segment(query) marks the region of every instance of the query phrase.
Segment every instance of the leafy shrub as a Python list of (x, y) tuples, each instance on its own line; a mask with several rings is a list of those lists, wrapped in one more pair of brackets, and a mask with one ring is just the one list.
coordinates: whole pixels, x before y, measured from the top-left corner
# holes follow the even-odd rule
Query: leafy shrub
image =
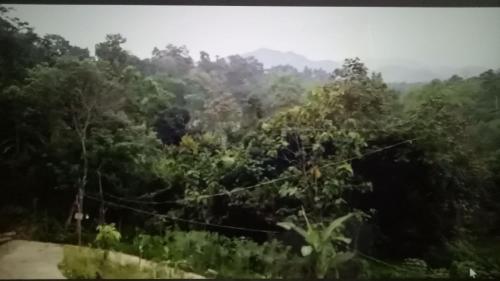
[(447, 249), (452, 259), (457, 261), (474, 260), (480, 260), (480, 258), (477, 254), (475, 249), (472, 244), (465, 240), (457, 240), (447, 243)]
[(134, 248), (139, 255), (144, 258), (154, 260), (161, 260), (165, 258), (164, 253), (165, 253), (164, 246), (164, 241), (162, 237), (158, 236), (152, 236), (143, 234), (139, 234), (134, 238), (133, 243)]
[(97, 246), (103, 249), (107, 250), (112, 248), (115, 247), (120, 240), (121, 236), (120, 232), (116, 229), (114, 224), (105, 224), (97, 226), (98, 233), (95, 239), (95, 242)]
[(496, 278), (500, 277), (500, 265), (496, 263), (493, 259), (490, 259), (486, 256), (480, 255), (477, 248), (470, 242), (466, 240), (457, 240), (447, 244), (448, 250), (453, 261), (450, 267), (450, 273), (453, 277), (460, 278), (464, 278), (469, 276), (469, 269), (473, 269), (477, 274), (478, 277), (483, 278)]
[(489, 275), (484, 269), (482, 266), (477, 263), (473, 261), (456, 261), (454, 262), (453, 262), (450, 268), (450, 273), (452, 277), (459, 278), (466, 278), (470, 277), (469, 274), (469, 270), (472, 269), (476, 272), (478, 277), (484, 277)]
[[(169, 231), (163, 237), (140, 234), (134, 240), (134, 248), (143, 258), (159, 261), (166, 261), (173, 267), (198, 273), (203, 275), (217, 277), (263, 278), (299, 276), (302, 269), (299, 265), (303, 262), (302, 258), (291, 254), (289, 247), (285, 247), (279, 242), (275, 240), (261, 244), (242, 238), (230, 238), (213, 233), (198, 231), (183, 232), (179, 231)], [(294, 268), (290, 269), (293, 263)]]
[[(167, 257), (174, 260), (185, 260), (190, 267), (196, 272), (204, 273), (208, 270), (213, 270), (218, 276), (227, 277), (262, 277), (263, 272), (270, 272), (273, 266), (274, 276), (278, 276), (283, 273), (283, 262), (287, 260), (288, 250), (276, 241), (260, 245), (252, 241), (244, 239), (230, 239), (226, 237), (215, 234), (204, 232), (191, 231), (186, 233), (178, 232), (168, 232), (165, 238), (167, 245), (168, 252)], [(264, 253), (267, 253), (267, 259)]]

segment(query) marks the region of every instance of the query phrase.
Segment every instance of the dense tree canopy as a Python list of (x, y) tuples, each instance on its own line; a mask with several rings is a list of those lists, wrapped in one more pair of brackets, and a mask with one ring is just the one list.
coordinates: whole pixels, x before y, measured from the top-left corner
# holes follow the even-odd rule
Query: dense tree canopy
[[(331, 74), (319, 69), (298, 70), (286, 65), (265, 69), (257, 59), (235, 55), (214, 60), (204, 51), (196, 62), (185, 46), (168, 45), (163, 49), (154, 48), (151, 58), (141, 59), (123, 49), (126, 39), (119, 34), (110, 34), (95, 46), (95, 56), (57, 35), (38, 36), (27, 23), (9, 16), (8, 9), (0, 7), (0, 172), (3, 190), (2, 203), (32, 208), (35, 200), (37, 209), (71, 228), (72, 206), (94, 218), (83, 222), (83, 231), (90, 231), (107, 221), (118, 221), (131, 236), (137, 228), (160, 234), (167, 227), (175, 226), (185, 230), (206, 230), (230, 236), (246, 236), (260, 243), (270, 238), (266, 232), (284, 232), (282, 226), (296, 230), (309, 245), (298, 250), (316, 266), (308, 272), (317, 276), (339, 276), (340, 264), (351, 259), (355, 249), (391, 260), (410, 258), (424, 259), (431, 267), (459, 268), (465, 260), (453, 256), (450, 244), (463, 239), (499, 235), (500, 215), (500, 110), (499, 105), (500, 71), (491, 70), (470, 78), (455, 76), (414, 87), (405, 94), (388, 87), (380, 73), (372, 73), (358, 58), (348, 59)], [(480, 264), (493, 277), (498, 269), (485, 262)]]

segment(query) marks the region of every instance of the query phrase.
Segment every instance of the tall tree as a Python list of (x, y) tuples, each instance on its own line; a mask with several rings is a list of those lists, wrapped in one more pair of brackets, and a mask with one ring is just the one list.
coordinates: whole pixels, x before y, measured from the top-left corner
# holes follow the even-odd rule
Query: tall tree
[(37, 35), (27, 22), (23, 22), (19, 18), (9, 16), (8, 13), (11, 9), (0, 6), (0, 44), (3, 48), (0, 48), (0, 90), (10, 85), (19, 83), (26, 75), (28, 69), (45, 60), (46, 56), (45, 48), (43, 47), (41, 38)]
[(95, 49), (95, 53), (98, 59), (108, 61), (117, 72), (125, 67), (128, 60), (129, 54), (122, 48), (122, 44), (126, 43), (126, 39), (120, 34), (108, 34), (105, 41), (100, 43), (96, 44)]
[(42, 43), (45, 47), (49, 53), (49, 57), (53, 57), (70, 56), (75, 57), (81, 59), (85, 59), (90, 57), (88, 49), (84, 49), (76, 46), (72, 46), (69, 41), (63, 38), (61, 35), (50, 34), (43, 37)]

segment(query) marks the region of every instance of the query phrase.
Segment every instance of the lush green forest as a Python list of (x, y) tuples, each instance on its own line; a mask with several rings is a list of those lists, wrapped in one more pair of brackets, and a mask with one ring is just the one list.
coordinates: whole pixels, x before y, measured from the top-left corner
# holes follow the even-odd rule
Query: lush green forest
[(112, 33), (95, 46), (95, 56), (57, 35), (39, 35), (25, 22), (11, 16), (7, 7), (0, 10), (0, 181), (2, 188), (0, 230), (17, 230), (31, 239), (114, 249), (154, 260), (169, 261), (186, 270), (210, 277), (355, 277), (359, 278), (416, 277), (468, 277), (470, 267), (484, 278), (500, 278), (500, 70), (491, 70), (470, 78), (455, 76), (413, 86), (404, 93), (387, 87), (380, 73), (373, 73), (357, 58), (347, 58), (342, 67), (331, 73), (318, 69), (296, 69), (288, 65), (266, 69), (258, 60), (237, 56), (211, 58), (205, 51), (195, 60), (186, 47), (169, 45), (162, 49), (154, 48), (150, 58), (141, 59), (123, 49), (126, 38)]

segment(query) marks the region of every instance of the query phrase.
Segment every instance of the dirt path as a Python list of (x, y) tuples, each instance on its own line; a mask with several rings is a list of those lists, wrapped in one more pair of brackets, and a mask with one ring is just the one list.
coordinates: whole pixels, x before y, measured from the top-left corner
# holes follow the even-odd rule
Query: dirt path
[(12, 240), (0, 246), (0, 279), (66, 279), (59, 270), (57, 264), (63, 260), (63, 251), (62, 246), (57, 244), (20, 240)]

